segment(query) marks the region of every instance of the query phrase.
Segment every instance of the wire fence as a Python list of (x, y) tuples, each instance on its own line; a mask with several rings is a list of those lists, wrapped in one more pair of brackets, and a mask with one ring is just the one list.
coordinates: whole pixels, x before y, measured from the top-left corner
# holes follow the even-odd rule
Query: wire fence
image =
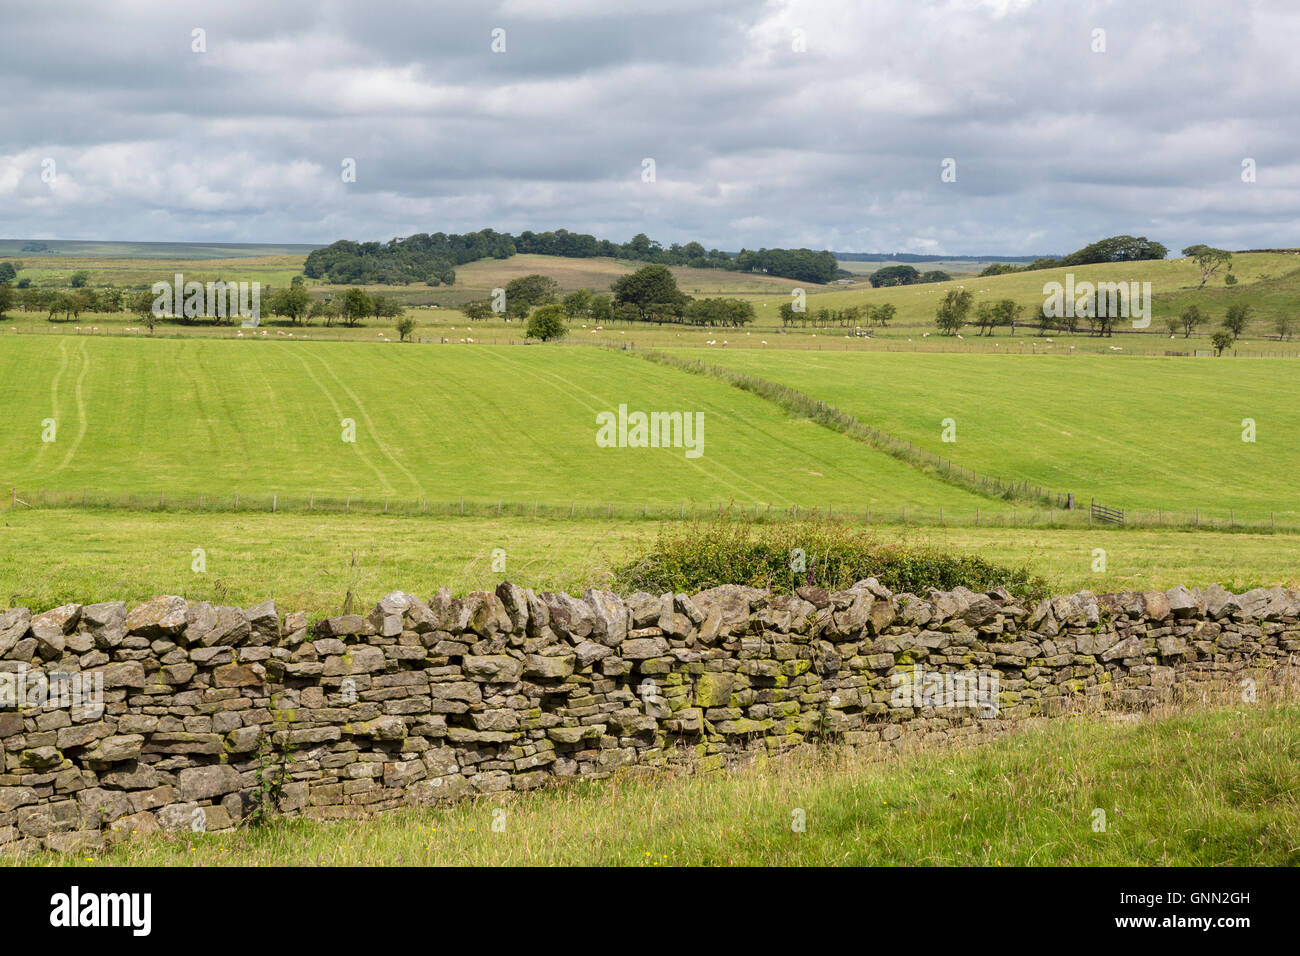
[[(1108, 340), (1083, 334), (1047, 342), (1035, 336), (1023, 340), (966, 338), (958, 342), (946, 336), (918, 336), (918, 340), (887, 337), (859, 337), (838, 341), (829, 334), (820, 340), (802, 333), (789, 334), (775, 326), (750, 326), (750, 335), (742, 338), (743, 331), (688, 325), (658, 327), (642, 322), (626, 323), (621, 327), (638, 332), (640, 346), (795, 351), (844, 351), (965, 354), (1016, 354), (1067, 357), (1079, 355), (1104, 355), (1112, 357), (1214, 357), (1211, 347), (1183, 350), (1153, 347), (1149, 349), (1071, 348), (1071, 341), (1099, 346)], [(402, 341), (392, 326), (291, 326), (279, 322), (248, 328), (208, 325), (158, 327), (151, 334), (147, 328), (115, 324), (97, 327), (60, 322), (44, 326), (9, 326), (8, 334), (176, 339), (189, 338), (241, 338), (246, 339), (397, 343)], [(433, 332), (425, 328), (412, 335), (406, 344), (479, 345), (538, 345), (505, 329), (487, 333)], [(607, 332), (612, 329), (570, 329), (568, 339), (546, 345), (622, 347), (629, 342), (608, 337), (588, 338), (593, 333)], [(671, 329), (687, 329), (697, 333), (733, 334), (736, 339), (710, 346), (694, 341), (685, 342), (669, 337)], [(1300, 358), (1300, 341), (1294, 351), (1229, 348), (1222, 357), (1251, 358)], [(781, 336), (769, 342), (761, 337), (765, 335)], [(620, 327), (609, 322), (615, 332)]]
[(966, 510), (907, 506), (847, 506), (685, 501), (629, 502), (562, 500), (513, 500), (472, 497), (433, 499), (420, 497), (224, 492), (219, 494), (118, 492), (88, 489), (12, 489), (0, 501), (0, 511), (75, 509), (171, 513), (324, 514), (389, 515), (401, 517), (534, 518), (540, 519), (650, 521), (691, 521), (721, 517), (759, 522), (832, 521), (849, 524), (904, 526), (1087, 529), (1155, 529), (1221, 531), (1256, 533), (1300, 533), (1300, 514), (1267, 512), (1149, 511), (1125, 510), (1122, 525), (1101, 521), (1088, 506), (1074, 508), (999, 506)]

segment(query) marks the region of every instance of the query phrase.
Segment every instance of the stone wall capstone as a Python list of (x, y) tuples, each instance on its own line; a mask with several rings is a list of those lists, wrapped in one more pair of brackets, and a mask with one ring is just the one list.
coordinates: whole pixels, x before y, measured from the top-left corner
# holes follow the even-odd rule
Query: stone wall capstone
[(1165, 698), (1176, 685), (1197, 682), (1242, 683), (1282, 674), (1300, 645), (1300, 594), (1277, 587), (1233, 594), (1219, 587), (1097, 595), (1085, 591), (1024, 606), (1004, 590), (892, 594), (871, 578), (837, 593), (810, 586), (790, 596), (730, 585), (694, 594), (535, 593), (510, 583), (455, 599), (445, 587), (428, 601), (393, 591), (369, 613), (310, 621), (304, 613), (281, 615), (271, 600), (244, 610), (164, 596), (129, 610), (122, 602), (0, 611), (0, 853), (87, 849), (160, 829), (219, 831), (237, 826), (272, 792), (280, 813), (328, 820), (500, 791), (534, 789), (555, 780), (675, 762), (710, 770), (759, 751), (779, 751), (821, 739), (877, 748), (1002, 731), (1024, 718), (1065, 714), (1091, 698), (1132, 709)]

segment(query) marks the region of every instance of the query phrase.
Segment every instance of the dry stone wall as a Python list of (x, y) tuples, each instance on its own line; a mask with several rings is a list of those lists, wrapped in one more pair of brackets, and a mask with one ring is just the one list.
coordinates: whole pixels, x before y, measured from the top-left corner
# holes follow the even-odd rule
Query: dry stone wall
[(1137, 708), (1193, 682), (1249, 682), (1285, 673), (1300, 642), (1300, 593), (1260, 588), (1237, 596), (1219, 588), (1095, 596), (1085, 591), (1024, 606), (1005, 591), (892, 594), (870, 578), (841, 593), (808, 588), (787, 596), (732, 585), (690, 595), (540, 594), (509, 584), (456, 599), (444, 589), (427, 601), (394, 591), (369, 613), (310, 622), (302, 612), (282, 616), (270, 601), (245, 610), (163, 597), (129, 610), (123, 603), (68, 605), (34, 615), (23, 609), (0, 611), (0, 854), (40, 849), (79, 850), (161, 829), (218, 831), (237, 826), (272, 798), (281, 813), (331, 819), (497, 791), (534, 789), (558, 778), (605, 776), (627, 766), (650, 767), (679, 760), (705, 770), (762, 750), (776, 751), (823, 739), (879, 748), (1000, 731), (1024, 718), (1069, 712), (1084, 699), (1108, 696), (1116, 707)]

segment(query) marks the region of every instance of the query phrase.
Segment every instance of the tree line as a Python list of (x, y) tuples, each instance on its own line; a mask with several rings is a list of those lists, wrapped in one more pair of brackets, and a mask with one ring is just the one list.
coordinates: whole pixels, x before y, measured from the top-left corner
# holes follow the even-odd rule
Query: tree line
[(803, 327), (825, 328), (830, 327), (859, 328), (864, 324), (885, 327), (896, 316), (897, 308), (891, 304), (850, 306), (842, 309), (819, 308), (813, 311), (797, 309), (793, 303), (784, 303), (777, 309), (783, 327), (793, 327), (797, 325)]
[[(205, 324), (234, 325), (242, 318), (237, 314), (192, 316), (176, 306), (166, 312), (157, 309), (158, 298), (153, 291), (79, 285), (66, 290), (25, 287), (16, 288), (6, 281), (0, 281), (0, 315), (14, 309), (32, 313), (45, 313), (49, 321), (76, 321), (83, 313), (98, 314), (132, 313), (151, 331), (159, 321), (191, 325)], [(404, 339), (415, 328), (414, 319), (405, 318), (405, 306), (393, 297), (352, 287), (339, 297), (330, 294), (318, 299), (312, 297), (300, 277), (295, 276), (290, 285), (279, 289), (265, 288), (260, 305), (263, 313), (284, 318), (292, 325), (303, 325), (319, 319), (328, 327), (337, 322), (352, 328), (367, 318), (397, 320), (396, 327)]]
[(504, 259), (516, 254), (539, 254), (575, 258), (605, 257), (663, 265), (721, 269), (746, 273), (758, 273), (822, 284), (832, 281), (839, 272), (834, 255), (828, 251), (780, 248), (753, 250), (742, 249), (736, 256), (718, 249), (707, 249), (698, 242), (665, 246), (641, 233), (622, 244), (563, 229), (539, 233), (525, 231), (516, 236), (489, 229), (462, 234), (434, 233), (395, 238), (386, 243), (340, 240), (308, 254), (304, 267), (305, 276), (334, 284), (407, 284), (421, 282), (434, 286), (454, 284), (456, 266), (488, 258)]
[(869, 281), (874, 288), (937, 282), (951, 281), (952, 276), (943, 270), (931, 270), (923, 273), (909, 265), (896, 265), (879, 269), (869, 275)]
[[(558, 283), (551, 277), (535, 274), (512, 279), (495, 297), (467, 302), (458, 308), (472, 321), (483, 321), (499, 315), (507, 321), (528, 319), (529, 327), (540, 310), (547, 320), (590, 322), (597, 325), (610, 321), (668, 323), (713, 327), (740, 327), (754, 322), (755, 314), (752, 304), (742, 299), (727, 297), (694, 298), (680, 291), (670, 268), (660, 265), (647, 265), (614, 281), (610, 293), (597, 293), (584, 288), (561, 295)], [(546, 337), (558, 337), (568, 330), (552, 329), (557, 333)]]
[(1017, 266), (1011, 263), (994, 263), (984, 269), (979, 275), (983, 277), (1019, 272), (1102, 263), (1164, 259), (1168, 254), (1168, 249), (1163, 244), (1141, 237), (1122, 235), (1099, 240), (1063, 257), (1041, 257), (1028, 264)]

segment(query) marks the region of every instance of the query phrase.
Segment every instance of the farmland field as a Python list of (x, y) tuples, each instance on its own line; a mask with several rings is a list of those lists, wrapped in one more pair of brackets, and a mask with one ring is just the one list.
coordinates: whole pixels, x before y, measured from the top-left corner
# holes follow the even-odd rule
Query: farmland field
[[(451, 305), (414, 307), (416, 344), (397, 344), (390, 323), (297, 327), (264, 319), (262, 329), (163, 324), (149, 337), (130, 313), (88, 315), (75, 324), (12, 311), (0, 337), (0, 483), (6, 522), (0, 555), (40, 554), (37, 564), (8, 561), (0, 585), (7, 602), (42, 606), (120, 591), (143, 598), (160, 590), (247, 602), (271, 592), (314, 611), (338, 610), (346, 593), (372, 601), (395, 574), (415, 590), (445, 583), (464, 591), (509, 577), (536, 587), (575, 589), (597, 581), (653, 537), (655, 519), (725, 507), (763, 516), (826, 511), (1013, 564), (1026, 563), (1060, 589), (1208, 584), (1293, 584), (1300, 559), (1292, 476), (1300, 465), (1291, 360), (1199, 360), (1148, 357), (1205, 343), (1120, 327), (1114, 339), (1018, 332), (959, 339), (933, 334), (933, 304), (951, 283), (887, 289), (808, 286), (809, 309), (889, 301), (900, 307), (896, 321), (864, 340), (837, 328), (780, 328), (775, 312), (797, 282), (725, 271), (673, 269), (685, 292), (750, 298), (759, 316), (749, 330), (574, 322), (567, 347), (520, 347), (522, 329), (496, 318), (471, 325), (453, 306), (532, 271), (554, 276), (562, 289), (603, 289), (636, 265), (625, 261), (523, 255), (462, 265), (452, 288), (382, 288)], [(1130, 510), (1144, 529), (1088, 529), (1083, 515), (1051, 514), (971, 492), (713, 379), (585, 345), (664, 348), (787, 385), (965, 468)], [(56, 255), (19, 257), (37, 285), (59, 286), (75, 267), (91, 271), (92, 283), (140, 285), (174, 273), (283, 284), (301, 268), (303, 253), (284, 247), (69, 246)], [(1188, 260), (1077, 267), (1077, 278), (1152, 281), (1157, 314), (1190, 300), (1219, 311), (1234, 300), (1254, 304), (1262, 332), (1271, 313), (1300, 304), (1300, 273), (1291, 254), (1261, 253), (1234, 257), (1238, 286), (1197, 288), (1200, 278)], [(681, 449), (606, 450), (594, 444), (596, 411), (635, 408), (705, 412), (705, 455), (688, 460)], [(1037, 309), (1044, 281), (1063, 281), (1065, 269), (954, 281)], [(1248, 334), (1238, 348), (1295, 354), (1300, 345)], [(196, 546), (215, 553), (212, 572), (194, 576), (187, 557)], [(367, 514), (300, 513), (330, 499)], [(489, 556), (498, 546), (511, 555), (507, 574), (491, 572)], [(1163, 531), (1182, 514), (1214, 528)], [(1220, 533), (1233, 521), (1278, 534)], [(1104, 574), (1089, 567), (1098, 546), (1111, 558)], [(1256, 442), (1240, 441), (1245, 417), (1256, 422)], [(943, 419), (953, 418), (957, 441), (940, 441)], [(342, 441), (343, 419), (356, 422), (355, 443)], [(56, 441), (39, 440), (49, 418), (56, 422)], [(71, 555), (56, 548), (69, 538), (83, 545)], [(315, 296), (341, 289), (308, 282)]]
[[(0, 427), (1, 482), (27, 488), (149, 493), (179, 497), (280, 493), (525, 501), (565, 499), (602, 503), (735, 502), (745, 506), (995, 510), (1001, 506), (925, 475), (879, 452), (803, 420), (791, 421), (775, 406), (719, 383), (604, 350), (536, 347), (458, 349), (412, 345), (59, 337), (10, 339), (0, 353), (0, 399), (8, 413)], [(687, 411), (704, 415), (703, 454), (689, 458), (684, 448), (605, 449), (596, 445), (596, 414), (623, 405), (632, 410)], [(55, 441), (41, 440), (47, 418), (55, 421)], [(344, 420), (355, 422), (355, 441), (346, 441)]]
[[(711, 361), (805, 391), (877, 427), (984, 473), (1011, 476), (1118, 507), (1225, 515), (1229, 510), (1297, 516), (1296, 476), (1300, 471), (1300, 424), (1293, 412), (1300, 404), (1300, 382), (1290, 359), (1214, 362), (1138, 357), (1120, 360), (1094, 356), (1074, 357), (765, 352), (731, 350), (712, 354)], [(955, 442), (941, 441), (944, 419), (955, 422)], [(1243, 441), (1243, 419), (1255, 421), (1255, 441)]]

